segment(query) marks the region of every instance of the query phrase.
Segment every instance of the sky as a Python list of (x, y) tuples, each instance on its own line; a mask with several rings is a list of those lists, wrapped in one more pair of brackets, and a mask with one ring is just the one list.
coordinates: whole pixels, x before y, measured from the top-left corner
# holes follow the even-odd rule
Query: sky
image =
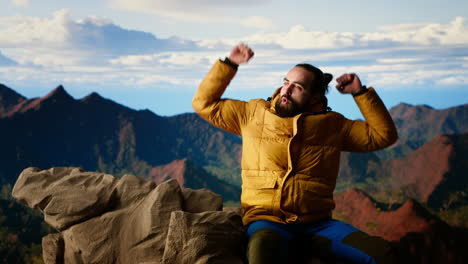
[[(190, 102), (200, 82), (216, 60), (228, 56), (231, 49), (239, 43), (245, 43), (254, 50), (255, 56), (248, 64), (242, 65), (223, 97), (245, 100), (269, 97), (276, 88), (280, 87), (288, 70), (298, 63), (309, 63), (337, 77), (346, 72), (356, 73), (365, 85), (374, 87), (389, 109), (402, 102), (415, 105), (424, 104), (440, 109), (468, 103), (468, 1), (455, 0), (439, 1), (433, 0), (395, 1), (369, 0), (354, 1), (334, 0), (325, 1), (305, 0), (280, 1), (276, 0), (92, 0), (0, 0), (0, 82), (29, 98), (44, 96), (60, 84), (75, 98), (80, 99), (94, 91), (109, 99), (138, 110), (148, 109), (163, 117), (194, 111)], [(339, 94), (331, 82), (328, 97), (331, 108), (352, 119), (362, 118), (351, 96)]]

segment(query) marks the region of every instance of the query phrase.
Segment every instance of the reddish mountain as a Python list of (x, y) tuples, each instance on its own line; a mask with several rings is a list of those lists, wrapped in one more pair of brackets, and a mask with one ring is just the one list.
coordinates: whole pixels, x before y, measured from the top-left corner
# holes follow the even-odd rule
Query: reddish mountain
[(379, 156), (384, 158), (405, 156), (429, 141), (440, 135), (447, 134), (459, 134), (468, 132), (468, 104), (458, 106), (440, 110), (433, 109), (432, 107), (425, 105), (418, 105), (414, 106), (402, 103), (390, 109), (390, 113), (397, 127), (399, 135), (399, 140), (390, 149), (379, 152)]
[(60, 85), (55, 89), (45, 96), (40, 98), (36, 98), (27, 100), (23, 100), (18, 104), (13, 107), (6, 115), (9, 116), (13, 115), (16, 113), (23, 113), (29, 110), (38, 110), (42, 108), (46, 108), (50, 105), (64, 105), (73, 104), (75, 100), (74, 100), (72, 96), (67, 93), (64, 88)]
[[(439, 136), (410, 154), (404, 158), (385, 160), (381, 161), (371, 154), (360, 154), (361, 156), (370, 155), (365, 165), (360, 165), (361, 171), (354, 172), (344, 166), (344, 173), (361, 176), (358, 180), (354, 179), (353, 184), (359, 186), (359, 182), (367, 180), (366, 184), (360, 184), (367, 192), (380, 197), (397, 194), (401, 197), (410, 197), (435, 209), (440, 208), (446, 209), (456, 206), (468, 199), (468, 179), (465, 174), (468, 169), (468, 133), (460, 135)], [(347, 165), (345, 161), (355, 165), (357, 161), (351, 162), (353, 157), (360, 161), (365, 160), (354, 154), (349, 155), (341, 164)], [(340, 184), (348, 185), (343, 179)], [(341, 187), (340, 192), (345, 188)], [(357, 177), (345, 175), (347, 177)]]
[(170, 179), (176, 179), (181, 187), (196, 189), (200, 189), (204, 188), (209, 189), (216, 193), (222, 193), (225, 200), (238, 201), (240, 198), (240, 188), (236, 186), (227, 183), (219, 179), (194, 163), (186, 159), (176, 160), (168, 164), (159, 166), (152, 168), (149, 174), (144, 178), (154, 181), (158, 184)]
[(335, 195), (336, 206), (334, 217), (341, 219), (351, 224), (359, 229), (372, 235), (379, 236), (393, 242), (399, 250), (402, 257), (402, 263), (466, 263), (468, 260), (468, 253), (465, 248), (468, 243), (468, 229), (454, 228), (449, 226), (435, 216), (431, 214), (417, 202), (413, 200), (407, 200), (399, 209), (392, 211), (384, 211), (380, 209), (375, 201), (362, 191), (355, 189), (350, 189), (346, 192)]
[(13, 90), (9, 88), (2, 84), (0, 84), (0, 117), (1, 117), (7, 114), (15, 106), (26, 100), (26, 98), (21, 95), (17, 93)]
[[(468, 104), (441, 110), (437, 110), (425, 105), (412, 106), (407, 104), (402, 103), (390, 109), (391, 114), (397, 127), (399, 135), (399, 139), (396, 144), (384, 150), (371, 153), (343, 153), (341, 159), (339, 181), (337, 187), (338, 191), (343, 191), (352, 186), (358, 186), (367, 190), (372, 186), (364, 186), (375, 183), (377, 177), (384, 178), (389, 177), (389, 173), (382, 171), (381, 168), (386, 164), (388, 159), (403, 158), (407, 156), (430, 141), (443, 134), (462, 134), (468, 132)], [(400, 171), (401, 174), (408, 174), (402, 169), (394, 169)], [(445, 162), (441, 159), (447, 158), (447, 156), (439, 157), (439, 162)], [(405, 168), (410, 168), (412, 163), (409, 163)], [(417, 177), (413, 174), (407, 177), (413, 178)], [(416, 171), (413, 167), (411, 171)]]
[(336, 194), (334, 198), (336, 203), (335, 216), (342, 219), (367, 233), (380, 236), (390, 241), (399, 240), (407, 234), (411, 232), (425, 232), (430, 229), (432, 225), (441, 221), (436, 217), (432, 215), (418, 203), (413, 200), (407, 200), (401, 207), (394, 211), (382, 211), (378, 206), (377, 202), (364, 192), (358, 189), (352, 188), (343, 193)]
[(468, 168), (468, 134), (439, 136), (402, 158), (382, 160), (374, 153), (346, 153), (342, 154), (340, 174), (337, 190), (341, 192), (350, 187), (356, 186), (373, 195), (377, 195), (388, 202), (393, 199), (400, 199), (406, 197), (412, 198), (435, 209), (442, 208), (447, 209), (468, 203), (468, 178), (466, 177)]
[(467, 134), (448, 136), (439, 136), (404, 158), (387, 161), (384, 165), (382, 174), (389, 177), (393, 189), (402, 189), (409, 195), (415, 198), (422, 203), (428, 203), (431, 207), (436, 208), (440, 207), (450, 199), (449, 194), (468, 190), (468, 178), (466, 177), (468, 169), (468, 132)]

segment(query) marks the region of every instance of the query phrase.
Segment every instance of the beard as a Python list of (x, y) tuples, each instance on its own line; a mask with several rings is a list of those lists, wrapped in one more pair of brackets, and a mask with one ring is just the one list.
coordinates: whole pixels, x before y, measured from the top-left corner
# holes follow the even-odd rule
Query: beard
[(291, 98), (285, 95), (281, 96), (284, 97), (288, 99), (288, 103), (284, 104), (281, 102), (281, 98), (276, 102), (275, 107), (276, 114), (281, 117), (292, 117), (298, 114), (305, 112), (307, 105), (308, 104), (301, 104), (292, 100)]

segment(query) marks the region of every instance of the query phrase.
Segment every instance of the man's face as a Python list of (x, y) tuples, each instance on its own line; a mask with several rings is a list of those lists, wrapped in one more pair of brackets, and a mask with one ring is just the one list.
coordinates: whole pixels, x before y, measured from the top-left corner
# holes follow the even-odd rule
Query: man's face
[(310, 72), (303, 68), (299, 67), (295, 67), (289, 71), (284, 79), (283, 85), (280, 92), (280, 99), (276, 102), (275, 109), (278, 115), (282, 117), (292, 117), (298, 114), (303, 112), (316, 100), (316, 96), (313, 96), (310, 90), (310, 88), (313, 82), (314, 75)]

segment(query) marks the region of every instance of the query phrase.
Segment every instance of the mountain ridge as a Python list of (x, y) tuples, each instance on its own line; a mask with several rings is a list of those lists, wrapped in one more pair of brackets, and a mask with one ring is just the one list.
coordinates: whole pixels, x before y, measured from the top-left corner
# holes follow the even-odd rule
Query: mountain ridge
[(22, 169), (31, 166), (45, 168), (56, 166), (78, 166), (90, 171), (104, 171), (118, 175), (122, 175), (129, 172), (144, 177), (150, 174), (152, 168), (185, 158), (194, 162), (209, 173), (214, 174), (220, 178), (224, 177), (234, 183), (239, 169), (235, 170), (239, 160), (238, 155), (227, 155), (226, 145), (236, 152), (240, 152), (240, 139), (211, 126), (195, 114), (184, 114), (172, 117), (162, 117), (148, 110), (135, 110), (105, 98), (94, 92), (78, 100), (69, 95), (63, 86), (59, 86), (43, 97), (23, 100), (9, 111), (7, 116), (0, 118), (0, 129), (2, 133), (0, 143), (4, 148), (0, 155), (2, 169), (0, 173), (0, 183), (12, 183)]
[(27, 98), (23, 96), (12, 89), (0, 83), (0, 117), (1, 117), (7, 114), (12, 108), (20, 103), (25, 100)]
[(414, 106), (400, 102), (398, 106), (392, 107), (389, 111), (394, 121), (399, 133), (399, 139), (391, 148), (377, 152), (380, 157), (384, 158), (397, 157), (401, 157), (406, 155), (438, 136), (444, 134), (458, 134), (468, 132), (468, 104), (465, 104), (438, 110), (426, 105), (418, 105)]
[[(0, 158), (4, 158), (6, 170), (0, 171), (0, 178), (9, 178), (10, 183), (24, 167), (37, 166), (44, 168), (55, 166), (80, 166), (90, 171), (97, 170), (122, 175), (129, 172), (146, 177), (151, 174), (152, 168), (164, 165), (176, 160), (186, 159), (226, 182), (240, 186), (241, 138), (213, 127), (194, 113), (188, 113), (167, 117), (162, 117), (148, 110), (135, 110), (105, 98), (95, 91), (80, 99), (75, 99), (68, 94), (63, 86), (59, 86), (43, 97), (23, 100), (17, 106), (17, 111), (10, 111), (8, 118), (0, 118), (0, 129), (6, 131), (0, 141), (6, 147)], [(428, 142), (432, 134), (440, 134), (444, 131), (459, 133), (468, 129), (464, 122), (468, 115), (468, 104), (439, 110), (425, 105), (414, 106), (402, 103), (390, 110), (396, 121), (400, 136), (399, 143), (384, 151), (371, 153), (343, 153), (338, 186), (355, 186), (355, 184), (368, 184), (369, 180), (377, 179), (393, 173), (378, 168), (388, 168), (395, 159), (406, 157)], [(409, 134), (418, 134), (423, 140), (419, 142), (410, 142)], [(420, 201), (427, 202), (428, 193), (419, 197)], [(34, 149), (40, 149), (44, 153), (36, 154)], [(408, 149), (399, 153), (395, 152), (399, 148)], [(387, 181), (386, 186), (396, 186)], [(412, 132), (419, 128), (424, 128), (416, 133)], [(432, 123), (437, 124), (427, 130)]]

